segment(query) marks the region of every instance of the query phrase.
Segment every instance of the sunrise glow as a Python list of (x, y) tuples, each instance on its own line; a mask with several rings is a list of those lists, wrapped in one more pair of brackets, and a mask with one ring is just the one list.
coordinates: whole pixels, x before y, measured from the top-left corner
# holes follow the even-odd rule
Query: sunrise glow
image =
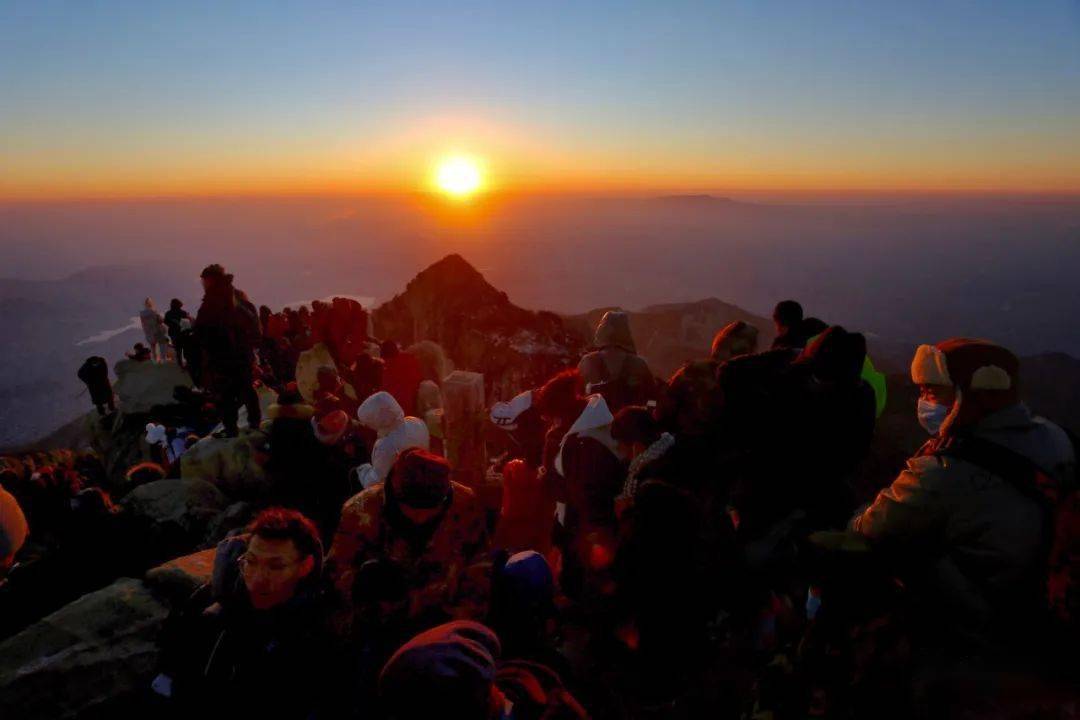
[(482, 184), (482, 175), (480, 167), (475, 160), (462, 156), (455, 156), (446, 159), (439, 163), (436, 173), (435, 183), (440, 191), (453, 197), (464, 198), (472, 195), (480, 189)]

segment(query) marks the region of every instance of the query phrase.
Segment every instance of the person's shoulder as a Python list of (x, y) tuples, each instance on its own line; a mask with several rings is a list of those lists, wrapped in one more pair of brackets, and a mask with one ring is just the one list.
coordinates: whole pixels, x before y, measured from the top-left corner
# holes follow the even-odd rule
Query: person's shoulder
[(343, 512), (349, 512), (362, 514), (381, 509), (385, 502), (385, 493), (384, 482), (380, 481), (363, 490), (355, 495), (345, 502)]

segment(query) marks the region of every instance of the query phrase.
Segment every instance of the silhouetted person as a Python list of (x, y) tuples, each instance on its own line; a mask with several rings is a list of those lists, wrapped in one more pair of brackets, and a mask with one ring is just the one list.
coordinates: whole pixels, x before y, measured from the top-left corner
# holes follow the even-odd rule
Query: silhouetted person
[(183, 365), (183, 361), (181, 356), (182, 346), (180, 339), (182, 321), (186, 318), (190, 318), (190, 314), (183, 309), (183, 304), (181, 300), (173, 298), (170, 303), (170, 308), (164, 315), (164, 322), (167, 328), (170, 341), (175, 351), (178, 363)]
[(106, 406), (110, 412), (115, 411), (114, 396), (108, 374), (108, 368), (106, 360), (99, 356), (92, 356), (85, 361), (78, 371), (77, 375), (87, 386), (92, 402), (96, 407), (98, 414), (104, 416)]
[(415, 415), (417, 391), (423, 376), (419, 362), (416, 357), (406, 351), (401, 351), (394, 340), (385, 340), (379, 348), (383, 363), (382, 374), (382, 387), (394, 397), (407, 416)]
[(261, 333), (257, 310), (245, 293), (233, 287), (233, 275), (226, 273), (221, 265), (213, 264), (204, 269), (201, 276), (205, 293), (194, 324), (194, 331), (202, 360), (201, 385), (212, 393), (221, 410), (225, 436), (238, 435), (238, 410), (241, 405), (246, 406), (249, 427), (257, 428), (261, 418), (261, 412), (258, 397), (253, 385), (254, 355)]
[(636, 348), (631, 333), (628, 314), (618, 311), (608, 311), (603, 317), (596, 328), (594, 340), (595, 350), (587, 354), (581, 359), (578, 368), (588, 394), (597, 393), (603, 395), (610, 410), (614, 412), (626, 405), (643, 405), (653, 397), (654, 379), (645, 360), (636, 353)]
[(804, 315), (802, 306), (794, 300), (784, 300), (777, 304), (773, 313), (773, 319), (777, 335), (772, 344), (772, 349), (789, 348), (803, 348), (807, 339), (803, 334), (803, 319)]

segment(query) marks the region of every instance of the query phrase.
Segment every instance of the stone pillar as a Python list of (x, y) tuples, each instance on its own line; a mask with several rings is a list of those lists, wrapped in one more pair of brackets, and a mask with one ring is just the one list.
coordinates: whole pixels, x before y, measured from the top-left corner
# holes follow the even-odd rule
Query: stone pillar
[(464, 371), (453, 371), (443, 381), (443, 413), (445, 454), (453, 468), (453, 480), (482, 493), (486, 472), (486, 454), (484, 442), (484, 433), (487, 416), (484, 393), (484, 376), (480, 373)]

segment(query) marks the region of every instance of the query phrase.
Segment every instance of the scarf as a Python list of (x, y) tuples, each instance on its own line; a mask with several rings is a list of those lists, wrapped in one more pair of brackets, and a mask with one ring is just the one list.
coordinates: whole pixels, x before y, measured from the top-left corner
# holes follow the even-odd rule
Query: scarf
[(648, 464), (661, 457), (672, 448), (675, 442), (675, 438), (671, 433), (663, 432), (660, 437), (641, 453), (632, 460), (629, 466), (627, 476), (620, 497), (632, 499), (638, 487), (638, 476), (641, 470)]

